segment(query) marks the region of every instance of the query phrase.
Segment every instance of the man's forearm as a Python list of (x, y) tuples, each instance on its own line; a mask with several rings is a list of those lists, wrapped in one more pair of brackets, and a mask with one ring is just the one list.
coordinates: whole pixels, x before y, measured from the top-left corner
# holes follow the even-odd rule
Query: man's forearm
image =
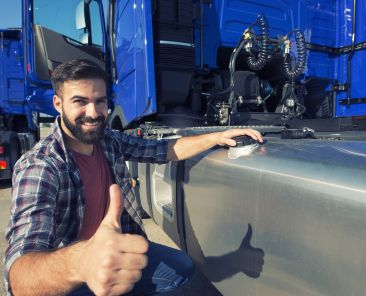
[(216, 136), (217, 138), (217, 133), (211, 133), (209, 134), (199, 135), (195, 136), (191, 136), (180, 138), (176, 141), (172, 141), (169, 143), (168, 154), (167, 158), (171, 161), (175, 161), (182, 160), (192, 157), (215, 146), (217, 143)]
[(78, 275), (77, 268), (77, 260), (80, 256), (82, 242), (71, 246), (47, 252), (32, 252), (24, 255), (15, 261), (10, 270), (10, 287), (14, 296), (21, 295), (46, 295), (50, 296), (55, 295), (65, 295), (77, 287), (82, 284), (82, 282)]

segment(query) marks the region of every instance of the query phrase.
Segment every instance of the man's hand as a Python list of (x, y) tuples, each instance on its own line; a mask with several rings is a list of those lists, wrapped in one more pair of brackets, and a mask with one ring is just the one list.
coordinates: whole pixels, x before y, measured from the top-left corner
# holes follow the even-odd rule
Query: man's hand
[(128, 292), (132, 290), (136, 282), (140, 280), (142, 271), (147, 265), (148, 260), (145, 254), (148, 249), (148, 243), (144, 237), (137, 235), (122, 234), (121, 229), (120, 220), (123, 209), (123, 197), (122, 192), (119, 186), (115, 184), (110, 187), (110, 203), (108, 211), (106, 215), (94, 236), (87, 241), (81, 246), (79, 263), (80, 263), (79, 271), (82, 281), (87, 283), (90, 289), (98, 296), (115, 295), (120, 295)]
[(250, 137), (257, 141), (262, 142), (263, 142), (263, 138), (260, 132), (257, 131), (252, 129), (232, 129), (217, 133), (216, 134), (216, 144), (222, 146), (226, 145), (230, 146), (234, 146), (236, 145), (236, 141), (231, 138), (239, 136), (243, 136), (245, 135)]
[(217, 145), (221, 145), (236, 146), (236, 141), (232, 139), (233, 137), (247, 135), (260, 142), (263, 142), (263, 138), (261, 134), (257, 131), (252, 129), (232, 129), (221, 132), (218, 132), (205, 134), (196, 136), (189, 136), (180, 138), (177, 140), (171, 140), (168, 147), (168, 152), (167, 159), (170, 161), (177, 161), (186, 159), (192, 157)]
[(147, 258), (145, 254), (148, 249), (148, 243), (144, 237), (137, 235), (122, 234), (120, 220), (123, 208), (123, 196), (120, 187), (114, 184), (110, 188), (110, 205), (106, 215), (94, 236), (86, 241), (81, 241), (71, 245), (51, 251), (37, 252), (30, 252), (20, 257), (15, 261), (10, 270), (10, 282), (13, 295), (40, 296), (66, 295), (85, 282), (97, 296), (106, 296), (121, 295), (133, 289), (135, 283), (140, 279), (142, 270), (147, 264)]

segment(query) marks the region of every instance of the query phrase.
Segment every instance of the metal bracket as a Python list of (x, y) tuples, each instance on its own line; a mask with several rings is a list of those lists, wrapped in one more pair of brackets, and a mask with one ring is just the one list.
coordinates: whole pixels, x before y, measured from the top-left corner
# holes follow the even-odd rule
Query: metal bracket
[(366, 98), (355, 98), (351, 99), (345, 99), (339, 100), (339, 104), (342, 105), (346, 105), (350, 106), (348, 105), (359, 104), (365, 104), (366, 102)]
[(347, 91), (349, 88), (349, 83), (343, 83), (345, 84), (339, 83), (337, 83), (333, 85), (332, 88), (333, 91)]

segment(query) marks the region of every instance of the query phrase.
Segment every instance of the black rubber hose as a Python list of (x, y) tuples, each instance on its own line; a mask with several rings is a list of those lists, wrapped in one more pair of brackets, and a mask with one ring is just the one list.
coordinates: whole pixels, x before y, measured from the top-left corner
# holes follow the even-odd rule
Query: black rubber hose
[(292, 66), (291, 58), (290, 57), (290, 53), (285, 54), (284, 65), (284, 69), (285, 75), (289, 80), (293, 81), (297, 79), (304, 72), (306, 65), (307, 60), (306, 49), (306, 44), (304, 35), (301, 31), (296, 29), (295, 31), (294, 29), (297, 51), (297, 57), (296, 61), (295, 66)]
[(235, 83), (234, 79), (235, 71), (235, 66), (237, 57), (240, 52), (244, 47), (246, 41), (243, 39), (242, 39), (239, 44), (234, 50), (231, 55), (230, 60), (229, 66), (230, 76), (230, 91), (231, 91), (228, 103), (229, 103), (231, 107), (233, 107), (234, 97), (235, 99), (234, 90), (234, 85)]
[(257, 19), (257, 23), (260, 28), (260, 34), (262, 43), (257, 58), (252, 56), (248, 58), (248, 65), (250, 69), (255, 71), (259, 70), (265, 66), (267, 62), (271, 59), (271, 56), (269, 51), (269, 47), (270, 43), (269, 38), (268, 25), (266, 17), (262, 14), (260, 14)]

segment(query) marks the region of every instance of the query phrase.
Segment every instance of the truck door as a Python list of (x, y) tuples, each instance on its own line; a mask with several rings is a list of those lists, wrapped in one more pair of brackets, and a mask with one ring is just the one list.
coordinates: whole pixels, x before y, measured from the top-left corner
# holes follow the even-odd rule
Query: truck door
[(50, 87), (50, 76), (55, 67), (61, 63), (68, 60), (80, 58), (92, 60), (105, 69), (106, 44), (104, 36), (105, 29), (102, 5), (101, 0), (76, 0), (60, 1), (38, 0), (24, 0), (23, 4), (25, 32), (26, 58), (25, 56), (28, 78), (30, 83), (38, 85), (42, 85)]
[(124, 126), (141, 117), (156, 112), (156, 104), (154, 68), (153, 40), (152, 25), (152, 12), (151, 1), (141, 0), (115, 0), (111, 2), (113, 7), (112, 20), (112, 49), (113, 53), (115, 78), (114, 84), (115, 102), (115, 114), (118, 114)]

